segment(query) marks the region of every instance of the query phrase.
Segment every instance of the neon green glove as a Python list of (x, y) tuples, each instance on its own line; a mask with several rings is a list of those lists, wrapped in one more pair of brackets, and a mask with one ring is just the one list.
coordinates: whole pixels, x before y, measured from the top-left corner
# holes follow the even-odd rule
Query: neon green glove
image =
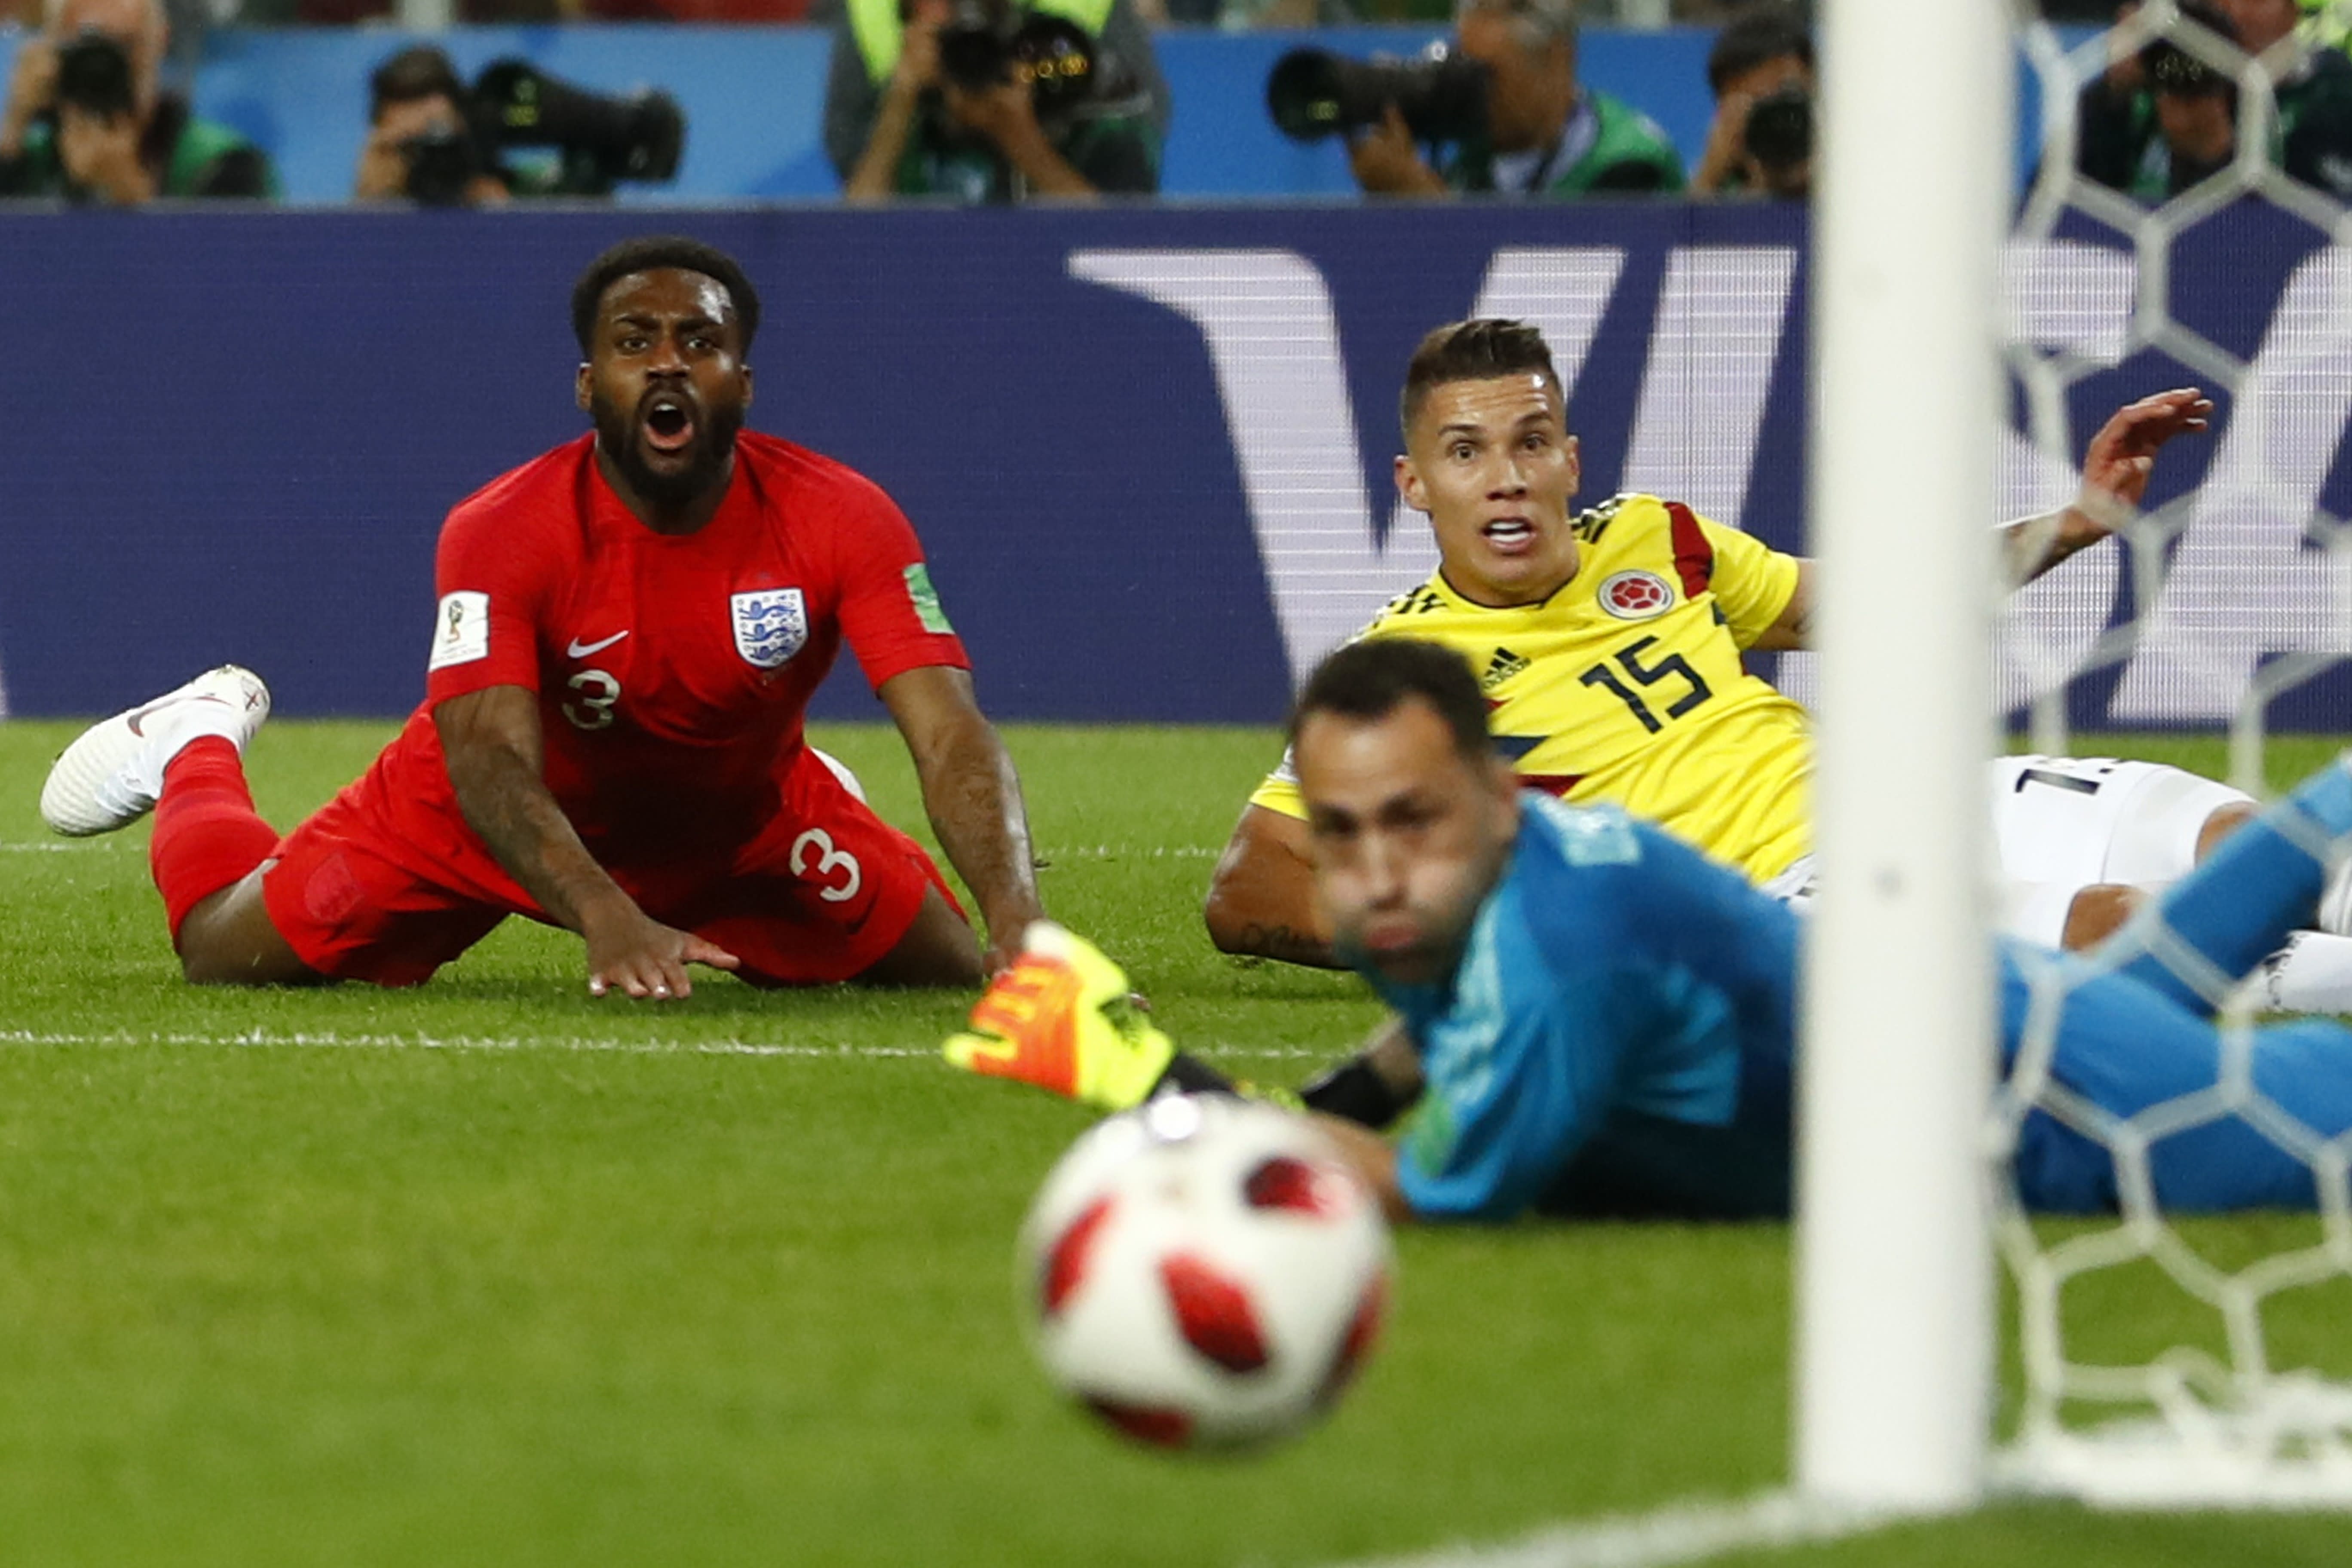
[(1171, 1040), (1135, 1006), (1125, 973), (1092, 944), (1054, 922), (1040, 921), (1025, 929), (1021, 959), (995, 979), (971, 1012), (970, 1030), (949, 1037), (941, 1050), (950, 1064), (976, 1074), (1017, 1079), (1109, 1112), (1132, 1108), (1150, 1095), (1177, 1055)]

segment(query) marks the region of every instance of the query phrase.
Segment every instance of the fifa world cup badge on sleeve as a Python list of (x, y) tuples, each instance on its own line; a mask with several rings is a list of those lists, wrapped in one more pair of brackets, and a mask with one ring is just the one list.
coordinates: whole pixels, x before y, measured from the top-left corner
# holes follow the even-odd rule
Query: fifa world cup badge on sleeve
[(920, 562), (906, 566), (903, 575), (909, 597), (919, 625), (928, 632), (940, 635), (952, 635), (953, 628), (945, 614), (938, 595), (929, 576), (927, 565)]
[(799, 652), (807, 640), (809, 627), (803, 592), (797, 588), (778, 588), (731, 595), (732, 627), (735, 644), (740, 656), (756, 668), (772, 669), (782, 666)]
[(437, 607), (436, 631), (427, 669), (433, 670), (481, 659), (489, 652), (489, 626), (487, 593), (476, 591), (456, 591), (443, 596)]

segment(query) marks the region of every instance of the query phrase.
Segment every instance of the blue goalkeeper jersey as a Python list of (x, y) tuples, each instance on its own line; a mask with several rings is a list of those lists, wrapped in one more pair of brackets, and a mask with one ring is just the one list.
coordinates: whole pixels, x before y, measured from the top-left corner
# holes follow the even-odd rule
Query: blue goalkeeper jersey
[(1416, 1213), (1434, 1217), (1507, 1217), (1538, 1200), (1569, 1210), (1759, 1214), (1787, 1211), (1797, 919), (1735, 872), (1612, 806), (1578, 807), (1528, 791), (1518, 837), (1506, 873), (1478, 910), (1460, 965), (1444, 984), (1402, 986), (1364, 971), (1382, 997), (1402, 1015), (1420, 1048), (1429, 1089), (1408, 1127), (1400, 1160), (1400, 1184)]
[[(1798, 919), (1731, 870), (1612, 806), (1579, 808), (1529, 792), (1507, 868), (1477, 911), (1456, 972), (1441, 984), (1394, 985), (1366, 966), (1365, 976), (1403, 1019), (1418, 1047), (1428, 1088), (1400, 1149), (1399, 1184), (1414, 1212), (1429, 1217), (1506, 1218), (1538, 1204), (1551, 1212), (1745, 1217), (1787, 1213), (1791, 1182)], [(2144, 1156), (2154, 1194), (2168, 1209), (2311, 1208), (2320, 1198), (2301, 1144), (2352, 1135), (2352, 1033), (2333, 1021), (2300, 1020), (2224, 1036), (2211, 1018), (2219, 987), (2192, 988), (2127, 931), (2088, 961), (2001, 943), (2000, 1000), (2005, 1062), (2025, 1047), (2052, 1079), (2115, 1120), (2158, 1113), (2166, 1129)], [(2326, 868), (2314, 843), (2352, 841), (2352, 773), (2327, 768), (2164, 895), (2158, 910), (2169, 949), (2211, 978), (2245, 975), (2312, 915)], [(2115, 1155), (2073, 1123), (2036, 1108), (2019, 1128), (2013, 1167), (2020, 1199), (2035, 1209), (2096, 1213), (2118, 1206)], [(2051, 1037), (2036, 1044), (2030, 1000), (2036, 981), (2065, 983)], [(2251, 1094), (2268, 1103), (2260, 1126), (2235, 1110)]]

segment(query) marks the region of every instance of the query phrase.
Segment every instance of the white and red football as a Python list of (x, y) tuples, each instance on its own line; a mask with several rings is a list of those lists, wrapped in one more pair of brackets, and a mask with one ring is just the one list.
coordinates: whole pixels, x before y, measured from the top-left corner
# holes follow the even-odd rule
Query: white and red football
[(1377, 1336), (1387, 1296), (1391, 1254), (1378, 1203), (1307, 1119), (1253, 1101), (1213, 1095), (1164, 1097), (1097, 1124), (1057, 1163), (1032, 1207), (1021, 1235), (1019, 1285), (1038, 1357), (1059, 1387), (1130, 1438), (1168, 1447), (1234, 1448), (1269, 1442), (1299, 1432), (1330, 1407), (1359, 1369)]

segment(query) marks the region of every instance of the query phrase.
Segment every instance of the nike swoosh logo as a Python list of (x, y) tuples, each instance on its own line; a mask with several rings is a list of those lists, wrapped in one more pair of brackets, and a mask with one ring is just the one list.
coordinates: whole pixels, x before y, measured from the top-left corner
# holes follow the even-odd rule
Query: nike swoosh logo
[(588, 657), (614, 644), (630, 635), (629, 631), (625, 630), (593, 643), (584, 643), (575, 638), (567, 647), (567, 657), (576, 658)]
[(127, 727), (131, 734), (145, 739), (142, 721), (146, 718), (177, 702), (193, 700), (215, 702), (226, 707), (226, 702), (219, 697), (206, 693), (178, 696), (145, 705), (128, 716)]

